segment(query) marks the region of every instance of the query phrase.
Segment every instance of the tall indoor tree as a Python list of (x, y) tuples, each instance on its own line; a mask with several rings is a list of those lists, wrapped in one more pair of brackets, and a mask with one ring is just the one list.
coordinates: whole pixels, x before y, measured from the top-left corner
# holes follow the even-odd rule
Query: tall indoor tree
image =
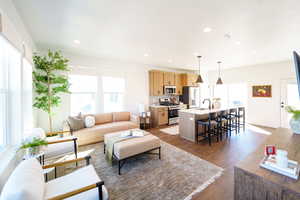
[(49, 131), (53, 133), (53, 123), (52, 118), (53, 114), (53, 108), (58, 107), (61, 103), (61, 99), (60, 94), (65, 93), (69, 93), (69, 85), (68, 78), (65, 73), (69, 71), (68, 64), (68, 59), (64, 58), (59, 51), (51, 51), (50, 49), (46, 55), (40, 55), (36, 53), (34, 54), (33, 59), (34, 64), (35, 68), (33, 72), (33, 86), (37, 96), (34, 98), (34, 102), (33, 106), (44, 111), (48, 114), (49, 124)]

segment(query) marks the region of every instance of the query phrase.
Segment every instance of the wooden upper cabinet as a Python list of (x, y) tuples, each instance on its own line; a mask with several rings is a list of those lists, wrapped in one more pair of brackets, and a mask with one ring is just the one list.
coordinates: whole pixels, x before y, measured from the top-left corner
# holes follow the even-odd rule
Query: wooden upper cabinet
[(163, 72), (163, 79), (164, 85), (173, 85), (174, 87), (175, 83), (175, 73), (173, 72)]
[(198, 75), (199, 74), (187, 73), (182, 75), (183, 79), (182, 77), (182, 82), (183, 86), (198, 86), (196, 82)]
[(175, 74), (175, 79), (176, 93), (178, 95), (182, 95), (182, 85), (183, 87), (182, 82), (182, 74), (178, 73)]
[(162, 96), (163, 94), (164, 76), (164, 72), (160, 71), (152, 70), (153, 71), (149, 71), (149, 82), (150, 96)]

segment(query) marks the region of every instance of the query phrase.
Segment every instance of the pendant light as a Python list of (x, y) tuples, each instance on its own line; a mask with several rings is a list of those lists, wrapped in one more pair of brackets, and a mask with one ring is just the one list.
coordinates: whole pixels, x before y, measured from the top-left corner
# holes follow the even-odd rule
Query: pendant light
[(197, 56), (199, 65), (199, 74), (197, 78), (196, 83), (201, 84), (199, 83), (203, 83), (203, 82), (200, 72), (200, 61), (202, 56)]
[(220, 69), (221, 61), (219, 61), (218, 64), (218, 78), (216, 84), (219, 85), (223, 84), (223, 82), (220, 75)]

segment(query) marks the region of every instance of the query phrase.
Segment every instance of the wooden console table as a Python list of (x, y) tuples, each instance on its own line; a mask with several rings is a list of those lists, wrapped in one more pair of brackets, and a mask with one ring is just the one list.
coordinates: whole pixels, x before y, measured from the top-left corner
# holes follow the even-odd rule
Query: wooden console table
[(278, 128), (266, 141), (263, 145), (259, 147), (256, 151), (252, 153), (244, 160), (240, 162), (235, 166), (234, 171), (234, 196), (235, 200), (300, 200), (300, 180), (295, 180), (260, 167), (259, 164), (264, 156), (264, 149), (266, 144), (272, 145), (276, 145), (277, 148), (287, 150), (289, 159), (297, 161), (300, 163), (300, 135), (293, 134), (290, 130), (282, 128)]

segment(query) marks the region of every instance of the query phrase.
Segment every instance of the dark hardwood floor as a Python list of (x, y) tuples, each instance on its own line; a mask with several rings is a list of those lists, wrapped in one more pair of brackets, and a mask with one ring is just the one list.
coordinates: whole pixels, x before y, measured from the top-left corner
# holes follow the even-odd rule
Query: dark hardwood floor
[(241, 133), (237, 135), (233, 134), (230, 139), (223, 139), (223, 141), (218, 143), (214, 141), (210, 147), (207, 141), (199, 142), (201, 143), (197, 144), (183, 139), (178, 136), (169, 135), (160, 131), (160, 129), (164, 127), (150, 129), (149, 131), (153, 134), (157, 136), (162, 140), (179, 148), (195, 155), (214, 164), (224, 168), (224, 172), (222, 176), (200, 193), (193, 196), (193, 200), (216, 200), (220, 199), (225, 200), (229, 200), (233, 199), (234, 179), (234, 165), (244, 158), (250, 153), (260, 146), (268, 136), (268, 134), (272, 134), (275, 129), (263, 127), (260, 127), (252, 125), (248, 125), (245, 132), (241, 132)]

